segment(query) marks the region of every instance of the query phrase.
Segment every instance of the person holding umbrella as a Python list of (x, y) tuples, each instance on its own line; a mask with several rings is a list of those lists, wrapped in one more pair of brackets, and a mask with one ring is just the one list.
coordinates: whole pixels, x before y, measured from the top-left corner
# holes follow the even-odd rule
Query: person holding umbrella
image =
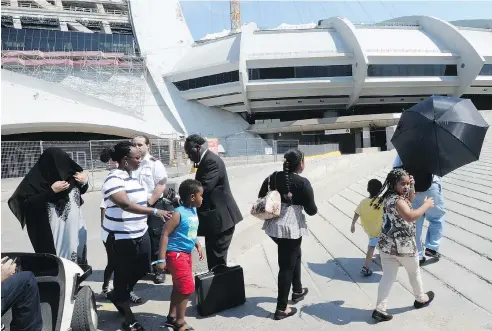
[(445, 215), (444, 202), (440, 178), (453, 171), (467, 164), (479, 159), (484, 139), (489, 126), (470, 100), (451, 97), (433, 96), (403, 112), (393, 137), (391, 141), (399, 154), (393, 166), (402, 166), (410, 172), (415, 178), (415, 189), (417, 194), (413, 203), (414, 210), (422, 205), (425, 195), (434, 199), (435, 207), (428, 210), (417, 222), (417, 242), (421, 265), (425, 260), (422, 249), (421, 236), (424, 219), (428, 219), (430, 223), (426, 238), (426, 255), (440, 258), (439, 249)]

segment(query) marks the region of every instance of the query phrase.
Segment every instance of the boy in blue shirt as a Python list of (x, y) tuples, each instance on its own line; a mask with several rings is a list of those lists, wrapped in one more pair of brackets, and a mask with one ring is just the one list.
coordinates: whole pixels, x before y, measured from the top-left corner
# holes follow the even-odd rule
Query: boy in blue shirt
[(196, 208), (201, 206), (203, 199), (203, 188), (200, 182), (193, 179), (189, 179), (182, 182), (179, 188), (179, 195), (181, 198), (181, 205), (175, 209), (171, 218), (165, 223), (162, 234), (160, 243), (159, 260), (154, 262), (158, 273), (164, 272), (166, 265), (172, 276), (173, 284), (169, 313), (167, 317), (166, 326), (180, 331), (193, 330), (184, 320), (186, 308), (190, 295), (194, 292), (195, 288), (192, 270), (192, 259), (191, 252), (195, 246), (198, 251), (201, 261), (204, 257), (204, 252), (197, 238), (197, 232), (199, 223)]

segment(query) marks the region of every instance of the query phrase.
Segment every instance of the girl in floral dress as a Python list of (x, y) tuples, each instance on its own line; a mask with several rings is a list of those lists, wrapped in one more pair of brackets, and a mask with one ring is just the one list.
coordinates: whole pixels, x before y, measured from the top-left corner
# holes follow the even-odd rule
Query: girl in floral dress
[(383, 271), (383, 276), (379, 284), (377, 304), (372, 316), (376, 321), (389, 321), (394, 317), (387, 312), (387, 299), (397, 275), (400, 266), (405, 267), (415, 296), (414, 307), (418, 309), (428, 306), (434, 298), (434, 293), (430, 291), (424, 294), (422, 283), (416, 243), (416, 228), (415, 221), (434, 205), (432, 198), (425, 198), (423, 205), (419, 208), (413, 211), (411, 201), (415, 198), (414, 182), (413, 177), (402, 169), (393, 169), (388, 175), (378, 196), (373, 199), (372, 203), (377, 209), (382, 203), (384, 208), (382, 231), (378, 242)]

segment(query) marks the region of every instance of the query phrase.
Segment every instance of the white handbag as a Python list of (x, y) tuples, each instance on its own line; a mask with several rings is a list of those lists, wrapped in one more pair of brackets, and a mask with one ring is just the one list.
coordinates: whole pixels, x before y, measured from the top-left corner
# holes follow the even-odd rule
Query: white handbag
[[(280, 216), (281, 212), (281, 196), (279, 192), (275, 189), (271, 191), (270, 185), (270, 181), (271, 176), (268, 177), (268, 191), (265, 197), (259, 198), (253, 205), (250, 214), (262, 220), (269, 220)], [(276, 178), (277, 172), (275, 172), (273, 176)]]

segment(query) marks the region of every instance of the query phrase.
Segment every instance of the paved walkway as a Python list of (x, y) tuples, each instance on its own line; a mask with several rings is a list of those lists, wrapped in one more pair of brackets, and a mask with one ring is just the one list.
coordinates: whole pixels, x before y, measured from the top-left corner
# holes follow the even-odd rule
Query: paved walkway
[[(359, 275), (368, 239), (360, 226), (354, 234), (350, 233), (351, 218), (356, 205), (365, 195), (365, 186), (368, 180), (375, 177), (383, 180), (395, 156), (395, 152), (361, 155), (354, 155), (309, 161), (305, 175), (312, 181), (320, 213), (307, 219), (311, 234), (303, 239), (303, 284), (311, 289), (308, 298), (296, 305), (301, 310), (298, 315), (282, 321), (274, 321), (271, 317), (275, 308), (277, 263), (276, 246), (261, 230), (261, 222), (249, 216), (238, 225), (230, 251), (231, 261), (244, 267), (247, 299), (246, 305), (206, 318), (196, 317), (195, 304), (190, 304), (188, 322), (198, 330), (311, 330), (315, 329), (326, 330), (348, 329), (353, 330), (468, 330), (492, 330), (492, 233), (492, 185), (489, 179), (492, 175), (492, 131), (489, 131), (480, 160), (452, 173), (443, 179), (444, 195), (446, 199), (447, 221), (441, 250), (443, 257), (440, 262), (423, 266), (424, 288), (436, 292), (436, 299), (430, 307), (417, 311), (413, 309), (413, 297), (405, 272), (401, 270), (388, 304), (395, 317), (393, 321), (376, 325), (370, 320), (377, 293), (377, 286), (382, 274), (380, 266), (375, 261), (373, 267), (376, 271), (371, 278), (363, 278)], [(147, 300), (135, 309), (137, 316), (149, 330), (166, 330), (161, 326), (169, 308), (170, 278), (165, 284), (157, 286), (146, 280), (137, 285), (136, 292)], [(231, 168), (229, 172), (234, 192), (243, 214), (247, 215), (263, 178), (274, 169), (280, 168), (278, 164)], [(89, 230), (89, 259), (95, 270), (90, 282), (95, 292), (99, 293), (105, 261), (104, 250), (99, 238), (98, 193), (86, 194), (84, 210)], [(2, 250), (31, 250), (26, 233), (21, 231), (3, 201), (2, 206)], [(111, 304), (98, 296), (99, 330), (112, 331), (119, 329), (120, 318)], [(197, 271), (204, 270), (204, 263), (194, 266)], [(492, 113), (488, 112), (485, 116), (492, 124)]]

